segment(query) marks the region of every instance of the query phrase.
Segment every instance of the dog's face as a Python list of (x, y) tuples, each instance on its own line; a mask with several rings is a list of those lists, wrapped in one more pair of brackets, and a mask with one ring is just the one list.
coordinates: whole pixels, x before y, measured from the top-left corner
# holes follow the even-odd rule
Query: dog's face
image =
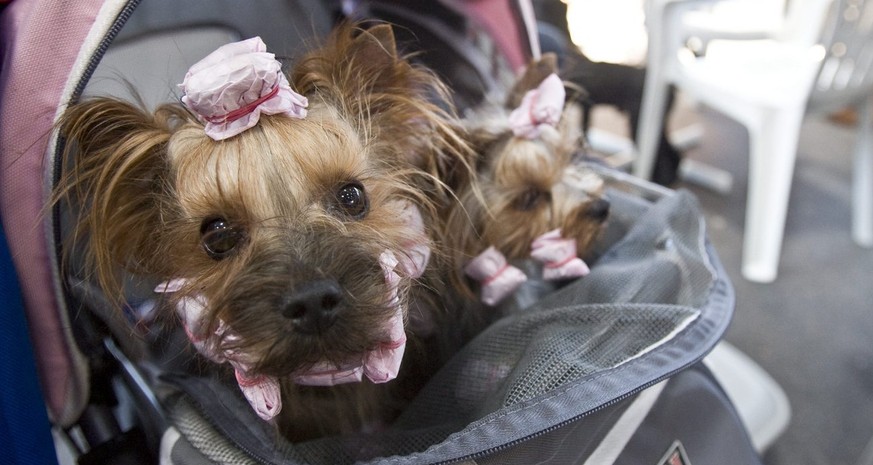
[[(415, 197), (410, 180), (397, 175), (398, 161), (366, 143), (358, 132), (329, 105), (314, 103), (306, 119), (271, 118), (227, 142), (218, 145), (203, 137), (201, 128), (192, 125), (178, 130), (167, 145), (174, 196), (167, 200), (173, 226), (163, 232), (166, 260), (174, 262), (174, 275), (186, 278), (186, 288), (203, 296), (209, 303), (210, 318), (224, 322), (239, 336), (238, 349), (257, 359), (257, 372), (277, 376), (287, 376), (317, 362), (331, 362), (339, 366), (386, 341), (389, 321), (396, 311), (391, 288), (379, 259), (387, 250), (403, 263), (422, 265), (422, 257), (411, 257), (411, 245), (431, 246), (431, 239), (408, 215), (407, 209), (423, 200)], [(401, 266), (396, 270), (409, 285), (415, 271)]]
[(448, 204), (447, 186), (463, 175), (468, 165), (464, 145), (449, 127), (450, 117), (429, 100), (445, 93), (434, 77), (398, 57), (390, 27), (380, 25), (365, 31), (344, 26), (324, 46), (303, 57), (289, 75), (291, 86), (309, 99), (308, 115), (303, 119), (262, 115), (257, 125), (233, 137), (215, 142), (204, 133), (204, 126), (178, 105), (164, 106), (151, 115), (119, 101), (102, 99), (73, 106), (60, 128), (78, 146), (79, 154), (57, 196), (73, 195), (84, 208), (78, 230), (88, 235), (88, 261), (107, 293), (118, 292), (117, 271), (120, 267), (158, 281), (183, 281), (167, 298), (173, 303), (192, 298), (207, 303), (202, 323), (206, 334), (222, 334), (222, 324), (233, 330), (223, 332), (222, 349), (244, 353), (256, 373), (277, 377), (299, 375), (320, 362), (342, 368), (389, 340), (398, 309), (407, 310), (406, 299), (427, 264), (427, 253), (439, 243), (443, 232), (436, 220)]
[[(500, 136), (485, 153), (484, 165), (480, 169), (481, 189), (489, 214), (479, 218), (482, 239), (485, 244), (493, 245), (508, 258), (523, 258), (528, 256), (534, 239), (551, 230), (560, 229), (562, 237), (575, 239), (580, 255), (590, 250), (608, 216), (610, 204), (603, 197), (603, 183), (599, 176), (579, 165), (574, 157), (578, 156), (578, 145), (570, 144), (556, 132), (533, 140), (516, 137), (510, 133)], [(564, 120), (570, 119), (565, 111)]]
[(579, 163), (582, 139), (579, 108), (571, 104), (563, 107), (560, 119), (555, 126), (543, 126), (538, 136), (529, 138), (515, 135), (508, 122), (510, 112), (519, 106), (525, 93), (537, 87), (555, 68), (554, 56), (547, 56), (528, 67), (511, 92), (505, 107), (493, 115), (471, 121), (470, 137), (479, 157), (477, 174), (485, 208), (477, 208), (473, 195), (465, 194), (465, 215), (471, 215), (478, 231), (468, 242), (477, 244), (467, 253), (477, 253), (491, 244), (509, 259), (528, 257), (535, 237), (560, 227), (562, 237), (576, 239), (578, 253), (583, 256), (596, 240), (608, 216), (610, 203), (603, 197), (603, 180)]

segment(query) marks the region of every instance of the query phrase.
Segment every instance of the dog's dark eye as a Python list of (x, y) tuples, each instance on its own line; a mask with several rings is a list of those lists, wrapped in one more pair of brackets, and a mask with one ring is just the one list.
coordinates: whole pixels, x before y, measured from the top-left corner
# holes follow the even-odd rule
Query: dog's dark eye
[(549, 201), (550, 193), (534, 188), (532, 188), (525, 191), (515, 199), (513, 206), (518, 210), (527, 211), (534, 209), (543, 201)]
[(222, 218), (216, 218), (204, 221), (201, 227), (201, 242), (204, 249), (211, 258), (218, 260), (225, 258), (238, 244), (243, 236), (242, 231), (232, 225), (226, 220)]
[(354, 182), (340, 186), (336, 193), (336, 209), (343, 215), (356, 219), (361, 219), (368, 213), (368, 200), (363, 187), (360, 183)]

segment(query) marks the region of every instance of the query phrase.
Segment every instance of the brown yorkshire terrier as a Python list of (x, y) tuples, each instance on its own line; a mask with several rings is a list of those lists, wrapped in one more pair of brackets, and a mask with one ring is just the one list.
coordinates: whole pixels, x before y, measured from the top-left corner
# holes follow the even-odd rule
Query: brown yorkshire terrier
[(59, 127), (68, 140), (69, 169), (54, 198), (78, 206), (77, 238), (87, 237), (86, 264), (108, 296), (121, 296), (122, 271), (155, 281), (162, 303), (175, 311), (198, 352), (234, 374), (243, 394), (261, 418), (275, 422), (282, 434), (292, 440), (377, 428), (390, 419), (446, 354), (427, 344), (441, 338), (441, 328), (458, 328), (459, 320), (440, 301), (449, 259), (441, 252), (447, 231), (443, 219), (454, 200), (453, 187), (472, 184), (472, 153), (458, 133), (445, 88), (432, 73), (411, 64), (398, 54), (390, 25), (339, 27), (323, 46), (303, 56), (287, 76), (258, 38), (224, 46), (191, 68), (182, 85), (182, 104), (167, 104), (150, 113), (117, 99), (99, 98), (70, 106)]
[[(479, 201), (480, 194), (470, 191), (458, 193), (464, 206), (453, 210), (449, 221), (454, 223), (456, 246), (463, 258), (455, 258), (460, 264), (472, 260), (465, 270), (467, 275), (480, 282), (483, 302), (495, 305), (526, 278), (520, 271), (509, 265), (508, 261), (533, 258), (542, 264), (545, 280), (558, 280), (581, 276), (588, 272), (587, 266), (576, 255), (585, 257), (598, 237), (609, 214), (609, 203), (603, 196), (603, 179), (577, 162), (582, 151), (581, 113), (575, 105), (565, 103), (565, 87), (557, 76), (555, 55), (547, 55), (529, 66), (513, 87), (503, 107), (485, 110), (482, 114), (466, 119), (469, 139), (478, 155), (477, 168), (478, 183), (484, 202)], [(471, 219), (473, 227), (463, 227)]]

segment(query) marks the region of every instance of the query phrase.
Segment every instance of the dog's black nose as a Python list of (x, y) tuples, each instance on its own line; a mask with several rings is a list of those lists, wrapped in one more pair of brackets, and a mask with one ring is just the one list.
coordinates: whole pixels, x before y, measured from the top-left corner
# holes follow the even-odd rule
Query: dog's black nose
[(314, 334), (322, 332), (331, 326), (336, 321), (338, 310), (342, 300), (342, 291), (336, 281), (327, 279), (307, 282), (297, 287), (294, 292), (289, 293), (283, 300), (281, 309), (282, 315), (291, 320), (297, 331), (309, 334)]
[(608, 217), (610, 208), (610, 201), (603, 199), (597, 199), (592, 202), (585, 210), (585, 215), (593, 219), (600, 221), (604, 221)]

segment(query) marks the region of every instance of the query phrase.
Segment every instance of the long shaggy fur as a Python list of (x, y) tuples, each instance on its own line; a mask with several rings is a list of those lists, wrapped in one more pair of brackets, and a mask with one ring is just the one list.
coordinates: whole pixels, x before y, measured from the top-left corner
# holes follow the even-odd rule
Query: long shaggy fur
[[(257, 356), (257, 372), (288, 379), (282, 383), (284, 408), (278, 422), (282, 434), (294, 440), (367, 428), (390, 418), (456, 342), (435, 345), (446, 327), (453, 331), (459, 323), (440, 301), (451, 264), (442, 250), (448, 234), (443, 220), (455, 199), (452, 191), (458, 186), (474, 186), (469, 148), (457, 134), (455, 116), (441, 109), (448, 107), (445, 89), (433, 74), (398, 56), (391, 28), (382, 24), (365, 30), (345, 24), (322, 46), (305, 55), (288, 75), (292, 87), (310, 100), (309, 113), (303, 121), (282, 116), (262, 116), (259, 124), (237, 136), (217, 143), (205, 135), (203, 126), (179, 104), (167, 104), (150, 113), (128, 103), (106, 97), (71, 105), (61, 120), (60, 131), (67, 140), (68, 170), (55, 192), (54, 200), (72, 205), (77, 216), (74, 238), (85, 243), (85, 267), (109, 297), (122, 302), (121, 276), (125, 271), (155, 282), (184, 277), (186, 287), (164, 298), (169, 313), (179, 299), (199, 293), (209, 300), (208, 326), (213, 329), (223, 320), (241, 337), (224, 343)], [(387, 249), (401, 257), (416, 234), (401, 219), (398, 201), (410, 202), (421, 211), (433, 256), (424, 275), (417, 280), (402, 275), (400, 297), (407, 312), (409, 344), (398, 379), (383, 386), (365, 382), (326, 388), (302, 387), (290, 382), (290, 375), (323, 359), (340, 363), (351, 355), (376, 348), (394, 311), (378, 257)], [(342, 288), (341, 313), (335, 324), (315, 335), (301, 333), (280, 310), (282, 299), (312, 279), (332, 280)], [(203, 227), (218, 218), (232, 227), (239, 240), (227, 255), (217, 259), (204, 251)], [(337, 189), (350, 183), (363, 187), (369, 210), (362, 217), (349, 217), (337, 203)]]
[[(579, 109), (572, 103), (565, 105), (561, 119), (556, 128), (546, 128), (540, 136), (534, 139), (514, 136), (508, 121), (509, 113), (520, 104), (526, 92), (537, 87), (548, 75), (556, 72), (556, 57), (548, 53), (541, 59), (531, 63), (512, 88), (503, 106), (483, 109), (476, 117), (466, 119), (467, 136), (477, 155), (477, 189), (460, 190), (461, 207), (453, 209), (449, 221), (454, 232), (452, 237), (457, 263), (464, 263), (492, 245), (510, 260), (528, 258), (534, 238), (559, 227), (563, 236), (577, 240), (577, 252), (583, 257), (590, 250), (601, 231), (608, 213), (608, 203), (603, 197), (603, 181), (593, 173), (579, 166), (578, 159), (583, 147)], [(461, 286), (466, 281), (459, 273), (455, 277)]]

